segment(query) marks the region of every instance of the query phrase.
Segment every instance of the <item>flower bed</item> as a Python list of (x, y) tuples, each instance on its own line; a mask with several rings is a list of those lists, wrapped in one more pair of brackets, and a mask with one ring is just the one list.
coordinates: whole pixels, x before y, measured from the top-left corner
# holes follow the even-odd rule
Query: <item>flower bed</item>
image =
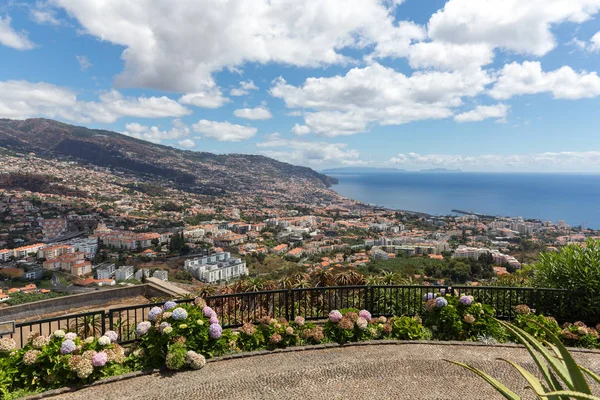
[[(459, 340), (492, 343), (516, 341), (493, 317), (495, 311), (491, 306), (475, 302), (471, 296), (449, 295), (428, 293), (424, 298), (426, 311), (422, 317), (395, 316), (390, 318), (382, 316), (374, 318), (368, 310), (348, 309), (332, 310), (324, 325), (317, 325), (298, 316), (292, 321), (265, 317), (256, 324), (246, 323), (236, 332), (221, 327), (215, 312), (200, 297), (192, 304), (178, 305), (171, 301), (150, 310), (148, 320), (137, 324), (136, 335), (140, 340), (126, 351), (117, 344), (117, 333), (109, 331), (100, 337), (80, 338), (75, 333), (58, 330), (49, 337), (32, 334), (23, 348), (16, 351), (13, 339), (0, 339), (0, 392), (4, 397), (15, 391), (35, 392), (59, 387), (87, 384), (99, 379), (138, 370), (164, 367), (170, 370), (203, 368), (206, 358), (237, 352), (283, 348), (306, 344), (343, 343), (381, 339), (420, 340)], [(559, 335), (567, 345), (594, 348), (600, 348), (597, 329), (588, 327), (582, 323), (566, 324), (561, 328), (553, 318), (534, 314), (527, 306), (516, 306), (518, 315), (513, 323), (542, 341), (546, 335), (540, 325)]]

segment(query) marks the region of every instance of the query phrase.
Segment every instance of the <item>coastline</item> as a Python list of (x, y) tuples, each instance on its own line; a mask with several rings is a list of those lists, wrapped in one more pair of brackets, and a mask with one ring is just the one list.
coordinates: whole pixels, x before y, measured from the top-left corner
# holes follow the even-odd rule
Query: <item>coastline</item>
[(600, 175), (579, 173), (505, 173), (437, 172), (416, 172), (408, 171), (386, 172), (352, 172), (336, 173), (339, 183), (329, 188), (342, 196), (376, 208), (413, 214), (431, 218), (470, 214), (490, 218), (522, 218), (526, 220), (549, 221), (566, 221), (569, 225), (595, 229), (600, 228), (600, 212), (595, 205), (600, 201)]

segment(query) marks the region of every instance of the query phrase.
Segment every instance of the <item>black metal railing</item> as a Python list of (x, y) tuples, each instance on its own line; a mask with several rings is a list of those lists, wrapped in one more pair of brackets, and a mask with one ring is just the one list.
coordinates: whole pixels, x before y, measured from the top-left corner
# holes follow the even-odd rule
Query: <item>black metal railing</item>
[(80, 337), (97, 336), (102, 335), (106, 330), (107, 313), (102, 310), (51, 318), (43, 319), (32, 321), (15, 323), (15, 332), (6, 336), (14, 339), (19, 348), (24, 346), (27, 342), (30, 333), (35, 332), (46, 336), (50, 335), (55, 331), (61, 329), (67, 332), (76, 332)]
[[(568, 290), (556, 289), (508, 287), (444, 286), (391, 285), (387, 286), (346, 286), (285, 289), (268, 291), (237, 293), (205, 297), (207, 304), (215, 310), (222, 326), (226, 328), (236, 328), (247, 322), (256, 322), (264, 317), (294, 319), (297, 315), (309, 320), (325, 319), (331, 310), (347, 308), (367, 309), (375, 316), (410, 315), (419, 315), (425, 312), (423, 297), (430, 292), (437, 293), (446, 292), (471, 295), (478, 301), (493, 306), (496, 311), (496, 317), (502, 319), (511, 319), (515, 317), (515, 306), (525, 304), (539, 313), (554, 317), (560, 321), (585, 320), (578, 311), (582, 295)], [(27, 340), (29, 332), (36, 331), (46, 335), (57, 329), (63, 329), (79, 333), (82, 336), (101, 335), (106, 329), (118, 332), (121, 344), (136, 341), (135, 330), (138, 323), (146, 319), (151, 308), (164, 303), (151, 303), (110, 309), (106, 311), (98, 311), (27, 322), (16, 323), (16, 332), (10, 335), (22, 346)], [(193, 299), (180, 299), (177, 303), (193, 302)]]

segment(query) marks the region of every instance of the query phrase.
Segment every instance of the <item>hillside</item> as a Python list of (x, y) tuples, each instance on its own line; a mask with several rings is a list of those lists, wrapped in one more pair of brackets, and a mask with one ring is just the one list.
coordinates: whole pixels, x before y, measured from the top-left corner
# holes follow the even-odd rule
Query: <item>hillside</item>
[(57, 159), (63, 161), (75, 161), (79, 163), (108, 168), (139, 176), (140, 180), (160, 181), (162, 185), (168, 185), (179, 190), (214, 196), (248, 193), (258, 189), (273, 188), (296, 184), (305, 188), (307, 192), (312, 191), (326, 193), (330, 191), (324, 189), (337, 182), (337, 180), (306, 167), (295, 166), (258, 155), (231, 154), (217, 155), (205, 152), (186, 151), (144, 141), (111, 131), (91, 129), (70, 125), (47, 119), (36, 119), (20, 120), (0, 119), (0, 147), (21, 154), (35, 153), (36, 157)]

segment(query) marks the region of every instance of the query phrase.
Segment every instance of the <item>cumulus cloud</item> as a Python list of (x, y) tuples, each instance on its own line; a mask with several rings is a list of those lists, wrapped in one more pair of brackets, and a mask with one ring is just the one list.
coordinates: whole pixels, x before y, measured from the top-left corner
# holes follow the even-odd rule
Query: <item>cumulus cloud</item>
[(190, 139), (183, 139), (185, 140), (178, 141), (179, 146), (186, 149), (190, 149), (195, 147), (196, 145), (194, 141)]
[(197, 86), (195, 92), (186, 94), (179, 98), (179, 102), (183, 104), (192, 105), (196, 106), (196, 107), (213, 109), (218, 108), (231, 101), (227, 97), (223, 96), (221, 90), (211, 78), (205, 84)]
[(52, 0), (53, 4), (62, 7), (81, 24), (86, 33), (126, 48), (121, 54), (126, 66), (115, 82), (122, 86), (146, 87), (183, 93), (196, 91), (212, 79), (212, 73), (226, 68), (233, 69), (252, 62), (264, 64), (272, 62), (302, 67), (316, 67), (355, 61), (342, 53), (344, 49), (373, 49), (373, 57), (404, 56), (412, 40), (426, 37), (423, 29), (408, 21), (397, 21), (395, 17), (399, 1), (361, 0), (333, 0), (325, 1), (303, 0), (254, 0), (176, 2), (169, 0), (143, 0), (125, 3), (117, 0), (97, 2), (74, 0)]
[(292, 132), (297, 135), (305, 135), (310, 133), (311, 131), (309, 127), (305, 125), (301, 125), (296, 123), (292, 129)]
[(119, 118), (125, 116), (143, 118), (179, 117), (189, 114), (189, 110), (177, 102), (165, 96), (159, 97), (126, 97), (116, 90), (100, 93), (98, 101), (80, 101), (70, 89), (42, 82), (36, 83), (25, 81), (0, 81), (0, 117), (20, 119), (42, 116), (63, 119), (76, 122), (90, 122), (113, 123)]
[(309, 78), (300, 86), (290, 85), (282, 78), (275, 80), (270, 91), (272, 96), (282, 98), (289, 108), (315, 110), (304, 113), (305, 125), (315, 133), (330, 137), (365, 132), (370, 124), (375, 123), (382, 125), (397, 125), (419, 120), (448, 118), (453, 115), (453, 109), (463, 104), (463, 97), (473, 97), (483, 93), (486, 87), (492, 80), (488, 73), (480, 69), (453, 71), (436, 71), (416, 72), (412, 75), (408, 76), (377, 63), (365, 67), (351, 69), (346, 75), (323, 78)]
[(257, 129), (252, 127), (233, 124), (227, 121), (223, 122), (204, 120), (200, 120), (198, 123), (191, 125), (195, 132), (200, 133), (206, 137), (214, 139), (218, 141), (233, 142), (237, 142), (248, 139), (256, 135)]
[(562, 166), (563, 167), (600, 167), (600, 151), (574, 152), (549, 152), (529, 154), (493, 154), (469, 156), (449, 154), (421, 154), (415, 153), (399, 154), (390, 160), (391, 164), (406, 165), (421, 165), (453, 167), (539, 167), (547, 166), (552, 167)]
[[(147, 126), (137, 123), (128, 123), (125, 127), (126, 131), (123, 134), (154, 143), (161, 143), (165, 140), (174, 140), (188, 137), (190, 134), (190, 128), (178, 119), (172, 121), (172, 128), (169, 130), (162, 130), (156, 126)], [(182, 147), (187, 148), (191, 148), (195, 146), (195, 143), (190, 139), (179, 140), (178, 144)]]
[(497, 122), (505, 122), (505, 118), (507, 114), (509, 106), (500, 103), (492, 106), (483, 106), (479, 105), (472, 110), (456, 115), (454, 118), (455, 121), (460, 123), (467, 122), (472, 122), (481, 121), (490, 118), (498, 118)]
[(556, 46), (556, 41), (551, 31), (552, 26), (565, 22), (581, 23), (590, 20), (600, 9), (600, 1), (595, 0), (449, 0), (442, 9), (431, 16), (428, 25), (428, 34), (431, 39), (459, 44), (471, 44), (484, 43), (494, 48), (499, 48), (523, 54), (543, 56)]
[(230, 93), (231, 96), (244, 96), (248, 94), (252, 90), (258, 90), (258, 88), (251, 79), (247, 81), (242, 81), (240, 82), (240, 86), (231, 90)]
[(548, 92), (552, 93), (554, 98), (561, 99), (576, 99), (596, 97), (600, 95), (600, 79), (596, 72), (576, 72), (571, 67), (565, 66), (553, 71), (543, 72), (540, 62), (525, 61), (521, 64), (514, 62), (506, 65), (500, 70), (498, 80), (489, 92), (494, 99), (508, 99), (515, 95), (532, 94)]
[(594, 52), (600, 52), (600, 31), (599, 31), (593, 35), (588, 46), (588, 50)]
[(435, 68), (443, 70), (452, 70), (470, 68), (483, 66), (489, 64), (493, 61), (494, 56), (492, 47), (484, 43), (464, 44), (456, 44), (436, 41), (438, 42), (423, 42), (417, 43), (411, 46), (408, 56), (410, 66), (415, 69), (422, 68)]
[(361, 164), (360, 154), (357, 150), (349, 149), (347, 144), (343, 143), (338, 143), (318, 142), (283, 139), (278, 133), (267, 136), (267, 140), (257, 143), (257, 148), (266, 149), (261, 151), (261, 154), (287, 162), (310, 165), (333, 164)]
[(84, 71), (92, 66), (92, 64), (86, 56), (84, 56), (76, 55), (76, 58), (80, 66), (80, 68), (83, 72)]
[(271, 112), (265, 107), (258, 107), (254, 108), (248, 108), (238, 109), (233, 112), (236, 117), (243, 118), (253, 120), (266, 120), (272, 118)]
[(11, 26), (11, 18), (8, 16), (4, 17), (0, 16), (0, 44), (9, 47), (19, 50), (28, 50), (34, 48), (34, 44), (29, 40), (25, 32), (18, 32), (14, 30)]

